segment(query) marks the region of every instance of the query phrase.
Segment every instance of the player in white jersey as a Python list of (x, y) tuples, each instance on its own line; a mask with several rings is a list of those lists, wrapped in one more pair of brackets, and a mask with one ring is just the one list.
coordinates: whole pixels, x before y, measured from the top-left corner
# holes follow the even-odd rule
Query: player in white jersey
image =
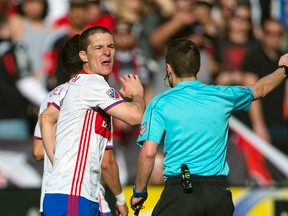
[[(34, 132), (33, 149), (34, 158), (37, 158), (39, 161), (43, 156), (44, 162), (43, 174), (42, 181), (41, 193), (40, 206), (40, 212), (43, 212), (43, 208), (42, 206), (45, 190), (45, 186), (47, 177), (51, 174), (52, 166), (52, 165), (47, 155), (42, 142), (42, 138), (40, 128), (39, 121), (37, 121)], [(59, 86), (58, 86), (51, 91), (49, 93), (44, 100), (41, 105), (39, 111), (39, 115), (50, 105), (54, 106), (55, 108), (59, 110), (60, 108), (60, 102), (63, 98), (67, 90), (68, 84), (66, 83)]]
[[(103, 157), (104, 150), (111, 137), (111, 116), (118, 118), (132, 125), (140, 124), (145, 107), (143, 87), (138, 76), (131, 75), (120, 78), (123, 87), (120, 91), (124, 97), (131, 98), (131, 102), (125, 102), (118, 93), (108, 85), (107, 81), (108, 77), (112, 70), (115, 53), (115, 43), (112, 35), (110, 31), (102, 27), (96, 26), (88, 29), (83, 32), (80, 37), (80, 57), (83, 62), (83, 68), (82, 72), (69, 81), (69, 90), (68, 90), (61, 108), (57, 125), (55, 148), (55, 155), (52, 173), (47, 181), (44, 202), (44, 215), (100, 215), (99, 208), (99, 200), (96, 195), (100, 191), (101, 167), (105, 181), (115, 196), (117, 200), (116, 204), (117, 210), (121, 215), (128, 215), (128, 211), (123, 192), (119, 186), (118, 166), (111, 166), (111, 162), (116, 158), (105, 156)], [(46, 119), (42, 115), (41, 120)]]
[[(39, 121), (37, 121), (34, 132), (33, 150), (39, 151), (37, 152), (39, 153), (34, 153), (34, 157), (38, 159), (44, 159), (44, 164), (42, 182), (40, 202), (40, 207), (39, 211), (43, 213), (43, 197), (44, 199), (46, 181), (52, 170), (52, 165), (45, 151), (43, 146), (41, 133), (40, 128)], [(64, 84), (58, 86), (51, 91), (49, 93), (42, 103), (39, 110), (39, 116), (50, 104), (53, 108), (50, 107), (49, 109), (55, 109), (57, 110), (56, 114), (58, 113), (60, 109), (61, 103), (67, 91), (68, 87), (68, 83), (64, 83)], [(99, 209), (101, 213), (102, 214), (106, 216), (112, 215), (108, 204), (105, 199), (105, 189), (100, 185), (101, 188), (98, 196), (101, 201), (100, 203), (99, 201)], [(106, 149), (109, 149), (113, 147), (112, 143), (109, 143), (106, 147)], [(51, 150), (53, 151), (53, 146), (51, 146)], [(41, 150), (42, 148), (42, 152), (41, 154)], [(51, 111), (54, 112), (55, 114), (55, 111)]]
[[(43, 197), (44, 199), (46, 181), (48, 177), (51, 173), (52, 165), (44, 149), (44, 145), (42, 139), (40, 128), (40, 123), (39, 120), (36, 124), (34, 132), (33, 149), (33, 155), (36, 160), (40, 160), (44, 159), (44, 169), (42, 181), (41, 195), (40, 204), (40, 212), (43, 213)], [(68, 40), (64, 46), (62, 52), (61, 58), (64, 69), (65, 68), (66, 72), (70, 74), (70, 77), (74, 77), (81, 70), (82, 66), (82, 62), (78, 56), (78, 48), (74, 49), (79, 45), (79, 35), (75, 35), (75, 36)], [(45, 109), (51, 109), (55, 119), (56, 124), (60, 107), (68, 89), (68, 82), (58, 86), (51, 91), (49, 93), (43, 101), (40, 107), (39, 112), (39, 116)], [(102, 186), (100, 192), (98, 196), (101, 201), (100, 210), (103, 215), (107, 216), (112, 215), (109, 207), (104, 197), (105, 193), (105, 190)], [(53, 153), (53, 145), (49, 146), (46, 146), (46, 150)], [(106, 148), (112, 148), (112, 142)], [(48, 108), (46, 107), (51, 106)]]

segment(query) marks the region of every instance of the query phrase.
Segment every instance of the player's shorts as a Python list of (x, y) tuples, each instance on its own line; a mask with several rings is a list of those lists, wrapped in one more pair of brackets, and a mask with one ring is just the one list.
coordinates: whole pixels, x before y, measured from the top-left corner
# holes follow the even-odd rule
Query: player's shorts
[(95, 202), (89, 200), (83, 197), (64, 194), (45, 194), (44, 198), (43, 211), (44, 215), (47, 216), (66, 216), (70, 215), (85, 216), (101, 216), (101, 214), (99, 210), (99, 204)]

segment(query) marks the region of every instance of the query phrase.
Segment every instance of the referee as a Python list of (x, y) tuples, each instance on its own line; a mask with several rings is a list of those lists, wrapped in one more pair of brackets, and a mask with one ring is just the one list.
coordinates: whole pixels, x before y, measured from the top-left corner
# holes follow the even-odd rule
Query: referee
[(141, 209), (143, 203), (147, 198), (147, 184), (153, 168), (157, 147), (163, 140), (164, 146), (164, 171), (165, 187), (158, 202), (153, 211), (152, 215), (170, 216), (175, 215), (200, 215), (227, 216), (233, 215), (234, 207), (231, 191), (226, 181), (229, 169), (226, 159), (228, 128), (229, 118), (232, 112), (240, 110), (247, 111), (253, 101), (263, 97), (274, 89), (287, 78), (288, 54), (282, 56), (279, 61), (279, 68), (272, 73), (250, 86), (227, 86), (207, 85), (197, 81), (196, 76), (200, 67), (200, 56), (198, 48), (192, 41), (184, 39), (176, 39), (168, 44), (165, 58), (167, 78), (171, 89), (154, 97), (147, 108), (142, 121), (141, 130), (137, 142), (141, 149), (139, 153), (136, 180), (130, 205), (133, 210)]

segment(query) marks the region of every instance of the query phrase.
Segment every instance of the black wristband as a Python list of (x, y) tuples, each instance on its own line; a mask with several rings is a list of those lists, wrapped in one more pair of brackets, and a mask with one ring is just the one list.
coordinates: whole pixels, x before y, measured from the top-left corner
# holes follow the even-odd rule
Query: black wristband
[(283, 71), (286, 77), (287, 80), (288, 76), (288, 66), (284, 65), (280, 65), (279, 68), (281, 68)]
[(137, 193), (136, 188), (134, 185), (133, 190), (133, 196), (137, 198), (143, 197), (147, 196), (147, 190), (141, 191), (143, 192), (138, 192)]

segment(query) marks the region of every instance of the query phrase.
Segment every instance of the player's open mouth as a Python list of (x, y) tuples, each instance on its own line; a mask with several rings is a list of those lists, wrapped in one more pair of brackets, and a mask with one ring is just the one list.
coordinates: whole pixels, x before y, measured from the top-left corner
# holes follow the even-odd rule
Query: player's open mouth
[(103, 60), (102, 65), (106, 66), (110, 65), (111, 61), (104, 61)]

